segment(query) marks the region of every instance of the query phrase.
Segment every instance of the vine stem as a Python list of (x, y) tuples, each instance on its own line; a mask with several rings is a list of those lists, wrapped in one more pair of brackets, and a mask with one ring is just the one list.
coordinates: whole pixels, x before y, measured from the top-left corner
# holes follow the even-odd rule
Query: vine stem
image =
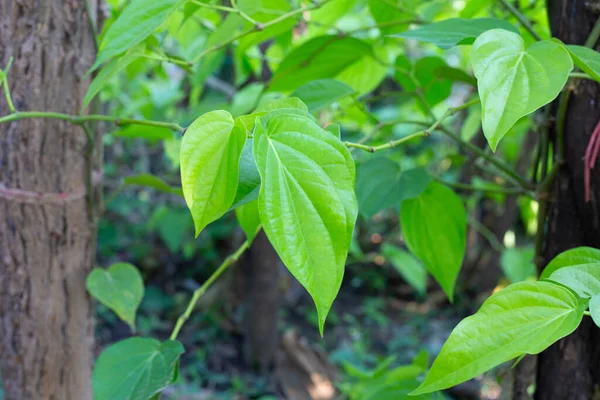
[(278, 17), (263, 24), (258, 23), (251, 29), (241, 33), (221, 43), (215, 45), (203, 51), (189, 63), (193, 65), (208, 54), (218, 50), (227, 46), (235, 41), (240, 39), (253, 33), (258, 32), (275, 25), (289, 18), (307, 11), (319, 8), (332, 0), (323, 0), (323, 1), (310, 4), (288, 12)]
[(186, 129), (178, 124), (174, 123), (158, 121), (133, 119), (129, 118), (120, 118), (104, 115), (85, 115), (77, 116), (68, 114), (52, 112), (43, 112), (33, 111), (31, 112), (15, 112), (0, 118), (0, 123), (16, 121), (28, 118), (41, 118), (65, 120), (75, 125), (82, 125), (89, 121), (100, 121), (111, 122), (118, 126), (133, 125), (142, 125), (168, 128), (183, 133)]
[(535, 30), (528, 19), (516, 8), (514, 6), (509, 0), (500, 0), (504, 7), (512, 14), (516, 17), (519, 22), (536, 40), (541, 41), (542, 39), (541, 37)]
[(583, 315), (588, 316), (592, 317), (591, 316), (591, 312), (589, 311), (585, 311), (584, 310)]
[(246, 250), (251, 246), (247, 239), (234, 253), (226, 258), (223, 262), (203, 284), (202, 286), (194, 291), (185, 311), (178, 319), (174, 328), (170, 336), (170, 340), (175, 340), (180, 332), (181, 329), (190, 316), (200, 298), (226, 269), (237, 261)]

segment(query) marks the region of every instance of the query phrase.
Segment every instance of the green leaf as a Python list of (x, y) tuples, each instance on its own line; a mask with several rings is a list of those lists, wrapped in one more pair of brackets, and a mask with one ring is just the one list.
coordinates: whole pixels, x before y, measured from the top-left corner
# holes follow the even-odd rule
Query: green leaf
[(396, 60), (396, 65), (398, 68), (395, 73), (396, 78), (400, 84), (406, 91), (411, 92), (421, 89), (429, 106), (434, 106), (449, 97), (452, 87), (453, 81), (442, 76), (442, 72), (448, 72), (444, 67), (449, 68), (444, 60), (438, 57), (425, 57), (420, 59), (413, 65), (404, 55), (400, 55)]
[(252, 243), (258, 232), (261, 222), (258, 207), (258, 202), (259, 201), (255, 200), (239, 207), (235, 211), (237, 220), (245, 234), (247, 239), (249, 243)]
[(590, 301), (589, 304), (589, 308), (591, 316), (595, 324), (599, 327), (600, 327), (600, 294), (596, 294), (598, 295), (593, 296)]
[(425, 294), (427, 285), (427, 273), (423, 266), (410, 254), (393, 245), (387, 244), (382, 245), (382, 254), (400, 274), (406, 281), (412, 287), (422, 296)]
[(546, 279), (557, 270), (564, 267), (576, 266), (581, 264), (600, 263), (600, 249), (589, 247), (577, 247), (563, 252), (556, 256), (546, 267), (541, 274), (540, 279)]
[(299, 98), (307, 105), (309, 112), (314, 113), (320, 111), (336, 101), (337, 101), (354, 93), (354, 90), (349, 86), (342, 82), (332, 79), (319, 79), (307, 83), (296, 89), (291, 95)]
[(552, 273), (548, 279), (566, 286), (575, 292), (580, 298), (590, 298), (596, 295), (600, 294), (600, 263), (591, 263), (587, 264), (582, 264), (561, 268)]
[(590, 48), (582, 46), (572, 45), (567, 45), (566, 47), (570, 54), (576, 67), (577, 67), (589, 75), (595, 80), (600, 82), (600, 53)]
[(264, 88), (264, 84), (260, 83), (251, 83), (236, 93), (233, 99), (231, 109), (231, 113), (235, 116), (239, 116), (247, 113), (254, 109), (258, 103), (258, 101), (263, 92)]
[(100, 44), (96, 62), (90, 70), (90, 72), (96, 69), (104, 62), (130, 49), (141, 42), (153, 33), (170, 15), (177, 7), (185, 2), (185, 0), (154, 0), (150, 2), (146, 0), (133, 0), (124, 10), (114, 23), (108, 28)]
[(135, 330), (135, 316), (144, 294), (143, 278), (135, 266), (127, 263), (117, 263), (107, 269), (95, 268), (91, 271), (86, 280), (86, 288), (92, 296), (104, 305), (116, 313), (121, 319), (129, 324), (132, 330)]
[(240, 158), (246, 139), (246, 134), (242, 129), (234, 128), (234, 120), (228, 112), (220, 110), (207, 113), (193, 122), (187, 130), (183, 138), (181, 148), (181, 178), (184, 197), (193, 217), (196, 229), (196, 237), (210, 223), (216, 220), (229, 210), (237, 194)]
[[(270, 22), (291, 10), (291, 5), (289, 1), (285, 0), (238, 0), (237, 4), (239, 9), (243, 11), (257, 22), (264, 24)], [(264, 29), (241, 38), (237, 51), (241, 53), (246, 51), (250, 47), (282, 34), (293, 29), (297, 22), (297, 18), (286, 18)], [(253, 26), (247, 23), (249, 29)]]
[(522, 282), (511, 285), (493, 295), (485, 302), (477, 313), (461, 321), (453, 331), (432, 366), (423, 383), (411, 394), (422, 394), (444, 389), (469, 380), (494, 367), (523, 354), (536, 354), (542, 351), (558, 340), (574, 331), (582, 320), (584, 307), (573, 293), (567, 289), (549, 282)]
[(123, 185), (136, 185), (148, 187), (153, 188), (160, 191), (179, 195), (183, 197), (183, 193), (181, 188), (173, 187), (160, 178), (150, 174), (140, 174), (129, 176), (124, 178)]
[(392, 36), (412, 39), (432, 43), (443, 49), (447, 49), (457, 45), (463, 45), (472, 44), (479, 35), (489, 30), (496, 29), (501, 29), (518, 33), (518, 29), (515, 26), (504, 20), (489, 18), (468, 19), (452, 18), (419, 27), (413, 30), (397, 34)]
[(402, 171), (399, 164), (386, 157), (378, 157), (360, 165), (357, 170), (356, 190), (360, 213), (363, 217), (368, 219), (384, 209), (400, 205), (406, 199), (418, 197), (427, 187), (431, 179), (426, 170), (418, 168)]
[(315, 37), (290, 52), (283, 61), (271, 79), (269, 88), (273, 91), (291, 91), (315, 79), (334, 78), (345, 69), (365, 56), (371, 54), (371, 46), (360, 40), (350, 37), (342, 38), (336, 35)]
[(274, 99), (264, 101), (259, 104), (254, 113), (255, 114), (259, 113), (261, 116), (266, 114), (267, 112), (275, 110), (289, 108), (296, 109), (304, 111), (308, 111), (307, 105), (300, 99), (296, 97), (286, 97), (282, 98)]
[(482, 125), (484, 133), (494, 152), (499, 141), (519, 119), (529, 114), (555, 99), (563, 88), (573, 67), (570, 55), (562, 45), (548, 40), (536, 42), (526, 49), (522, 38), (517, 34), (505, 30), (495, 29), (483, 33), (474, 43), (471, 52), (471, 61), (478, 84), (479, 95), (482, 102)]
[(255, 129), (254, 155), (262, 181), (259, 197), (259, 211), (264, 230), (281, 259), (292, 274), (306, 289), (312, 297), (317, 308), (320, 331), (322, 335), (324, 322), (341, 285), (347, 255), (357, 214), (356, 198), (354, 192), (355, 173), (353, 160), (348, 150), (339, 139), (319, 126), (311, 115), (299, 110), (287, 109), (270, 112)]
[[(411, 16), (394, 5), (395, 2), (388, 3), (381, 0), (368, 0), (368, 7), (371, 14), (377, 25), (381, 26), (380, 30), (382, 34), (390, 34), (402, 32), (406, 30), (410, 24)], [(412, 1), (413, 4), (407, 5), (403, 4), (403, 6), (414, 7), (418, 5), (418, 2)], [(401, 2), (406, 4), (406, 1)]]
[(183, 345), (177, 341), (166, 341), (162, 343), (154, 339), (135, 337), (117, 343), (102, 352), (95, 365), (92, 380), (94, 400), (115, 400), (148, 399), (159, 393), (166, 387), (173, 382), (180, 356), (184, 351)]
[(239, 181), (236, 195), (231, 209), (241, 206), (258, 198), (261, 180), (253, 155), (253, 139), (248, 139), (245, 144), (240, 157), (239, 170)]
[(373, 48), (373, 53), (366, 54), (355, 62), (350, 64), (335, 76), (336, 79), (348, 85), (360, 96), (369, 93), (378, 87), (387, 75), (388, 69), (388, 65), (381, 61), (389, 59), (387, 48), (381, 46)]
[(515, 283), (533, 278), (535, 278), (537, 274), (535, 265), (533, 261), (535, 254), (533, 247), (519, 247), (517, 248), (509, 248), (505, 249), (501, 256), (500, 263), (503, 271), (505, 275), (511, 283)]
[(461, 267), (466, 248), (466, 234), (467, 222), (466, 211), (461, 199), (450, 189), (436, 182), (431, 182), (425, 191), (417, 198), (403, 201), (401, 208), (401, 227), (408, 249), (423, 262), (427, 270), (441, 286), (452, 302), (455, 282)]
[(82, 110), (85, 110), (92, 100), (109, 81), (125, 68), (144, 54), (145, 48), (146, 47), (141, 44), (132, 48), (125, 54), (123, 56), (113, 60), (101, 70), (93, 80), (87, 90), (83, 103)]

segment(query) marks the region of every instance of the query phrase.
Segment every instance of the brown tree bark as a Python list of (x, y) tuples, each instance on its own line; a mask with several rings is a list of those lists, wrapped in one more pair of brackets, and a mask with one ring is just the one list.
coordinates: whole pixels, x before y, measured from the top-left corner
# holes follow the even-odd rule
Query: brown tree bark
[(278, 340), (279, 334), (277, 325), (279, 320), (280, 300), (279, 275), (280, 259), (262, 230), (255, 239), (248, 253), (243, 269), (245, 289), (244, 340), (244, 356), (247, 364), (258, 369), (263, 373), (267, 373), (273, 366), (276, 351), (278, 347)]
[[(95, 258), (95, 224), (88, 205), (88, 197), (93, 197), (87, 185), (92, 157), (87, 156), (87, 137), (80, 127), (56, 120), (29, 119), (0, 125), (0, 359), (7, 400), (83, 400), (92, 399), (91, 376), (93, 357), (93, 319), (91, 302), (83, 284)], [(84, 0), (0, 0), (0, 68), (4, 68), (10, 57), (14, 57), (14, 63), (8, 76), (15, 106), (19, 111), (50, 111), (78, 114), (89, 81), (84, 75), (94, 59), (95, 47), (94, 38)], [(0, 99), (0, 116), (9, 113), (8, 104)], [(95, 10), (96, 0), (88, 1), (91, 8)]]
[[(544, 255), (546, 262), (564, 250), (579, 246), (589, 246), (600, 248), (600, 175), (597, 168), (592, 171), (591, 187), (592, 201), (586, 203), (584, 192), (584, 154), (592, 132), (600, 119), (600, 86), (593, 81), (577, 80), (573, 84), (565, 120), (565, 162), (558, 174), (551, 191), (546, 241)], [(587, 400), (600, 398), (600, 329), (593, 324), (587, 316), (583, 322), (573, 334), (555, 344), (539, 356), (536, 395), (537, 400)], [(585, 0), (548, 0), (548, 6), (552, 35), (569, 44), (584, 44), (600, 14), (596, 3)]]

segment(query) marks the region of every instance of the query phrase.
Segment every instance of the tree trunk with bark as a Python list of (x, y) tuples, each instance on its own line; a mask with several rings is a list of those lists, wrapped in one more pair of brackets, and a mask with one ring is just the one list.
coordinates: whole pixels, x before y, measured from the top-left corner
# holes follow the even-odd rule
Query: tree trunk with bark
[[(91, 302), (85, 288), (85, 278), (95, 261), (95, 221), (88, 200), (95, 195), (90, 180), (92, 165), (98, 162), (99, 149), (88, 156), (88, 139), (83, 130), (64, 121), (45, 119), (28, 119), (0, 125), (0, 362), (7, 400), (92, 400), (91, 377), (93, 358), (93, 318)], [(89, 80), (85, 75), (95, 56), (95, 40), (84, 0), (0, 0), (0, 68), (4, 68), (12, 55), (14, 62), (8, 76), (15, 106), (18, 111), (52, 111), (73, 114), (79, 113)], [(0, 116), (11, 112), (3, 97), (0, 101)], [(96, 10), (96, 0), (88, 1), (89, 9)]]
[[(564, 122), (564, 164), (559, 171), (550, 194), (548, 223), (544, 255), (546, 263), (562, 251), (579, 246), (588, 246), (600, 248), (600, 175), (597, 168), (591, 172), (591, 201), (586, 202), (584, 184), (584, 155), (591, 135), (600, 118), (600, 86), (596, 82), (585, 80), (572, 81), (571, 94)], [(573, 334), (555, 344), (539, 356), (536, 395), (537, 400), (581, 400), (600, 399), (600, 329), (593, 324), (589, 317), (584, 317), (583, 323)], [(566, 43), (583, 45), (600, 15), (599, 3), (586, 0), (549, 0), (548, 7), (552, 34)], [(600, 48), (595, 44), (594, 49)]]

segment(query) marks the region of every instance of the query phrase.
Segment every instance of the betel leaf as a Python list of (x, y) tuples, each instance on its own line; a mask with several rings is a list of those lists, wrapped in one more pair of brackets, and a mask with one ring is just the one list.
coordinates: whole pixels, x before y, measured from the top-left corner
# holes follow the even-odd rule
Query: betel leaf
[(600, 294), (600, 263), (591, 263), (587, 264), (582, 264), (561, 268), (552, 273), (548, 279), (566, 286), (575, 292), (580, 298), (590, 298), (596, 295)]
[[(382, 34), (391, 34), (405, 31), (412, 21), (413, 17), (394, 4), (394, 2), (387, 2), (380, 0), (368, 0), (368, 7), (370, 12)], [(407, 9), (413, 9), (419, 5), (419, 1), (412, 0), (410, 1), (403, 0), (401, 5)]]
[(113, 60), (100, 71), (90, 84), (84, 98), (82, 109), (83, 110), (88, 106), (93, 99), (108, 82), (111, 79), (133, 62), (144, 54), (145, 46), (141, 44), (135, 46), (129, 50), (122, 56)]
[(391, 244), (384, 244), (382, 247), (382, 254), (402, 276), (410, 286), (414, 288), (420, 295), (424, 295), (426, 291), (427, 281), (427, 275), (426, 271), (419, 261), (414, 258), (411, 254)]
[(246, 133), (241, 129), (234, 127), (234, 120), (228, 112), (220, 110), (207, 113), (195, 120), (188, 128), (183, 138), (181, 148), (181, 178), (184, 197), (195, 223), (196, 237), (210, 223), (221, 217), (232, 205), (237, 194), (240, 158), (246, 139)]
[(365, 218), (370, 218), (384, 209), (400, 205), (403, 200), (417, 197), (427, 188), (431, 178), (425, 169), (418, 168), (402, 171), (398, 163), (386, 157), (378, 157), (360, 165), (357, 170), (356, 190), (360, 214)]
[(403, 201), (400, 214), (402, 232), (409, 250), (422, 261), (429, 273), (433, 276), (443, 289), (451, 301), (453, 300), (454, 287), (456, 279), (460, 270), (466, 249), (466, 236), (467, 220), (466, 211), (461, 199), (450, 189), (436, 182), (431, 182), (427, 188), (419, 197)]
[(260, 103), (256, 109), (254, 113), (263, 113), (264, 116), (267, 112), (279, 109), (289, 108), (296, 109), (304, 111), (308, 111), (307, 105), (300, 99), (296, 97), (284, 97), (282, 98), (266, 100)]
[(183, 345), (177, 341), (166, 341), (161, 343), (157, 340), (148, 338), (133, 337), (117, 343), (103, 351), (96, 362), (93, 373), (92, 380), (93, 391), (95, 400), (115, 400), (148, 399), (157, 394), (174, 381), (180, 356), (184, 351)]
[(107, 269), (95, 268), (91, 271), (86, 280), (86, 287), (90, 294), (101, 303), (113, 311), (134, 330), (136, 312), (142, 300), (144, 293), (144, 288), (142, 276), (135, 266), (127, 263), (117, 263)]
[(388, 60), (389, 57), (387, 48), (383, 46), (373, 47), (373, 52), (364, 55), (354, 63), (350, 64), (339, 73), (334, 78), (345, 83), (351, 87), (357, 95), (361, 96), (371, 92), (379, 86), (386, 77), (389, 68), (383, 60)]
[(518, 33), (518, 29), (515, 26), (504, 20), (489, 18), (466, 19), (456, 18), (452, 18), (419, 27), (419, 28), (409, 31), (393, 35), (391, 36), (415, 39), (421, 41), (432, 43), (443, 49), (447, 49), (457, 45), (461, 45), (472, 44), (479, 35), (489, 30), (496, 29), (501, 29)]
[(151, 174), (139, 174), (125, 177), (123, 181), (123, 185), (130, 186), (136, 185), (153, 188), (162, 192), (175, 194), (183, 196), (183, 193), (181, 188), (171, 186), (166, 182), (160, 178)]
[(482, 104), (482, 128), (491, 148), (495, 151), (499, 141), (519, 119), (529, 114), (555, 99), (563, 88), (573, 67), (572, 59), (563, 45), (548, 40), (535, 42), (526, 49), (523, 39), (518, 34), (500, 29), (494, 29), (481, 34), (474, 43), (471, 52), (471, 63), (478, 82), (478, 89)]
[(600, 327), (600, 294), (597, 294), (590, 299), (589, 306), (589, 310), (592, 318), (595, 324), (599, 327)]
[(259, 228), (261, 224), (259, 212), (258, 207), (258, 202), (259, 201), (255, 200), (248, 203), (238, 207), (235, 211), (237, 220), (240, 226), (244, 232), (246, 236), (248, 243), (252, 243), (258, 232)]
[[(237, 5), (240, 10), (244, 12), (254, 20), (263, 24), (269, 23), (290, 11), (292, 6), (288, 0), (238, 0)], [(295, 18), (284, 18), (266, 28), (245, 36), (240, 39), (238, 48), (236, 51), (241, 54), (252, 46), (263, 42), (271, 38), (279, 36), (293, 29), (297, 22)], [(248, 28), (254, 28), (251, 24), (247, 22)]]
[(309, 112), (314, 113), (320, 111), (336, 101), (337, 101), (354, 93), (354, 91), (351, 87), (344, 83), (334, 79), (326, 78), (328, 79), (320, 79), (309, 82), (296, 89), (291, 95), (300, 99), (307, 105)]
[(236, 196), (231, 207), (232, 209), (243, 205), (258, 198), (261, 180), (253, 155), (253, 139), (248, 139), (245, 144), (240, 156), (239, 171), (239, 181)]
[(585, 72), (597, 81), (600, 81), (600, 53), (590, 48), (582, 46), (572, 45), (567, 45), (566, 47), (572, 57), (574, 64), (580, 69)]
[(281, 63), (271, 80), (269, 88), (274, 91), (291, 91), (312, 80), (335, 77), (345, 69), (365, 56), (371, 54), (371, 46), (361, 40), (350, 37), (340, 37), (335, 35), (317, 37), (308, 41), (290, 52)]
[(423, 383), (411, 394), (422, 394), (444, 389), (466, 381), (494, 367), (523, 354), (536, 354), (542, 351), (558, 340), (574, 331), (582, 320), (585, 305), (568, 289), (549, 282), (538, 281), (512, 284), (489, 297), (476, 314), (462, 320), (452, 332), (432, 366)]
[(541, 274), (540, 279), (546, 279), (557, 270), (564, 267), (576, 266), (581, 264), (600, 263), (600, 249), (589, 247), (577, 247), (563, 252), (556, 256), (546, 267)]
[(449, 68), (444, 60), (438, 57), (425, 57), (420, 59), (413, 65), (405, 55), (399, 55), (396, 60), (396, 66), (395, 77), (400, 85), (408, 92), (412, 92), (418, 89), (421, 90), (428, 104), (424, 106), (435, 106), (450, 96), (453, 82), (437, 71), (444, 72), (443, 67)]
[(100, 44), (97, 59), (90, 72), (96, 69), (103, 63), (114, 57), (127, 51), (144, 40), (158, 28), (179, 5), (183, 4), (186, 0), (154, 0), (150, 2), (146, 0), (132, 0), (112, 25), (107, 30)]
[(286, 109), (274, 111), (262, 118), (255, 130), (254, 141), (254, 155), (262, 181), (259, 197), (259, 211), (264, 230), (283, 262), (293, 275), (306, 289), (314, 300), (318, 314), (319, 327), (322, 335), (324, 322), (341, 285), (347, 255), (357, 214), (357, 209), (354, 191), (355, 172), (351, 155), (339, 139), (319, 126), (311, 115), (300, 110)]

